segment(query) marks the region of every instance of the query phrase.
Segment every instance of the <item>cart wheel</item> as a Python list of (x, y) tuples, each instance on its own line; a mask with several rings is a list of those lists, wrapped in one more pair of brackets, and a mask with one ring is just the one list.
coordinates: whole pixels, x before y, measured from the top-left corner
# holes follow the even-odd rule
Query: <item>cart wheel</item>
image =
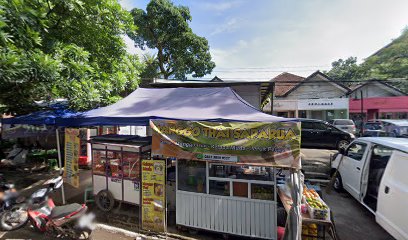
[(95, 200), (96, 204), (101, 211), (107, 212), (111, 211), (115, 203), (115, 201), (113, 195), (107, 190), (101, 190), (96, 196)]

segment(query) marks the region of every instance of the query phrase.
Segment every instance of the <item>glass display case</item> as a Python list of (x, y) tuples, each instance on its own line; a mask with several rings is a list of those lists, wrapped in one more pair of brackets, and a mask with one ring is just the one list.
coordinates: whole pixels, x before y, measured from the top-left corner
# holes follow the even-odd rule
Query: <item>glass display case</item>
[(134, 180), (140, 180), (140, 162), (141, 160), (138, 153), (127, 152), (123, 152), (122, 155), (122, 162), (123, 178)]
[(92, 150), (92, 165), (93, 187), (93, 191), (95, 195), (104, 190), (108, 190), (116, 200), (130, 203), (139, 204), (140, 200), (140, 164), (142, 159), (150, 159), (151, 139), (150, 137), (146, 137), (119, 135), (103, 135), (101, 136), (96, 136), (91, 138)]

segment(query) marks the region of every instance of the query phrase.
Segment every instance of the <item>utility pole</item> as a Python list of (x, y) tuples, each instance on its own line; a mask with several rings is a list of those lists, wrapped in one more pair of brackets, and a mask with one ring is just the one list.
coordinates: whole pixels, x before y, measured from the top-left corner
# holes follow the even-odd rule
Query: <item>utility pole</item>
[(362, 135), (363, 131), (363, 127), (365, 118), (364, 115), (364, 107), (363, 92), (364, 91), (360, 90), (360, 95), (361, 111), (361, 121), (360, 132)]

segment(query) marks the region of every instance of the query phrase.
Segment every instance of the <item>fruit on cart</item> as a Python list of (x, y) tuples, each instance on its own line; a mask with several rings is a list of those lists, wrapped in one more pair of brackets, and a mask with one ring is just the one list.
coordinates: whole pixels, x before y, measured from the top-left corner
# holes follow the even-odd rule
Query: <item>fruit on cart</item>
[(316, 209), (328, 209), (327, 205), (323, 203), (320, 199), (309, 199), (311, 198), (307, 199), (307, 203), (312, 207)]
[(309, 189), (305, 188), (303, 190), (303, 195), (304, 195), (306, 199), (315, 199), (320, 198), (319, 194), (313, 189)]

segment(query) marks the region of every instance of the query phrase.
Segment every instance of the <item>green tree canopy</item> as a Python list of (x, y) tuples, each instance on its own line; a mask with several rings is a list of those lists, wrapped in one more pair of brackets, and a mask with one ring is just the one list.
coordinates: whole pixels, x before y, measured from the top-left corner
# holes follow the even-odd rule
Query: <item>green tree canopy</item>
[[(357, 58), (355, 57), (350, 57), (344, 60), (340, 59), (331, 63), (332, 68), (327, 72), (326, 73), (328, 76), (335, 80), (354, 80), (359, 79), (363, 76), (361, 70), (361, 69), (357, 63)], [(345, 85), (349, 85), (350, 83), (349, 82)]]
[(408, 31), (406, 28), (399, 37), (386, 46), (367, 58), (364, 62), (358, 65), (355, 57), (350, 57), (345, 60), (340, 59), (332, 63), (332, 68), (326, 73), (335, 80), (360, 80), (375, 79), (379, 80), (398, 79), (402, 79), (400, 80), (391, 82), (394, 86), (408, 93), (408, 67)]
[(45, 100), (56, 98), (67, 98), (72, 108), (82, 110), (112, 103), (136, 88), (138, 84), (142, 65), (137, 57), (126, 52), (126, 46), (122, 38), (125, 33), (136, 31), (131, 14), (123, 9), (116, 0), (38, 0), (34, 1), (26, 0), (0, 0), (0, 103), (4, 112), (15, 113), (25, 113), (35, 110), (34, 101)]
[(186, 78), (186, 75), (190, 74), (194, 77), (201, 77), (210, 73), (215, 66), (215, 63), (211, 59), (208, 42), (204, 37), (200, 37), (193, 33), (192, 29), (190, 28), (189, 23), (192, 19), (188, 8), (184, 6), (176, 6), (168, 0), (151, 0), (147, 6), (146, 11), (136, 8), (131, 11), (134, 19), (134, 23), (139, 28), (130, 36), (134, 41), (136, 46), (141, 48), (148, 47), (153, 49), (157, 49), (157, 65), (161, 76), (167, 79), (171, 76), (181, 79)]

